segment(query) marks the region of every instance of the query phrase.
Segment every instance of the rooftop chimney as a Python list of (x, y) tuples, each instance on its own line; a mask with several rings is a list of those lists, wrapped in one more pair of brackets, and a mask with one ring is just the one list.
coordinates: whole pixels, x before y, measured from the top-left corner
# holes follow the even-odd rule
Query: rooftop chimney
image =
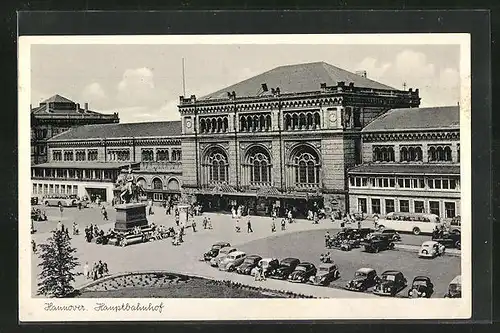
[(357, 71), (354, 73), (362, 77), (367, 78), (367, 71), (365, 70), (360, 70), (358, 71)]
[(326, 89), (326, 83), (320, 83), (320, 88), (322, 89)]
[(266, 83), (262, 83), (261, 86), (263, 91), (266, 92), (268, 91), (268, 87)]
[(84, 105), (85, 112), (88, 112), (88, 104), (87, 101)]

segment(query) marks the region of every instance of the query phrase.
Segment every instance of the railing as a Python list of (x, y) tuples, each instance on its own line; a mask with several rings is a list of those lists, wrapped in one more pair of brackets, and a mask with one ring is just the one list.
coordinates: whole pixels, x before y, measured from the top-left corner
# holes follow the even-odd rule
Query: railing
[(141, 170), (160, 171), (177, 171), (182, 169), (182, 164), (181, 162), (161, 161), (153, 161), (149, 162), (141, 162), (140, 167)]
[(271, 186), (271, 182), (257, 181), (250, 181), (249, 183), (250, 187), (254, 188), (258, 188), (267, 187)]
[(320, 188), (320, 184), (318, 183), (296, 183), (292, 186), (296, 189), (299, 190), (316, 190)]
[(110, 178), (104, 178), (100, 179), (94, 178), (84, 177), (86, 178), (67, 177), (63, 177), (45, 176), (47, 177), (39, 176), (32, 176), (31, 179), (34, 180), (47, 180), (68, 181), (82, 181), (103, 182), (114, 182), (114, 180)]

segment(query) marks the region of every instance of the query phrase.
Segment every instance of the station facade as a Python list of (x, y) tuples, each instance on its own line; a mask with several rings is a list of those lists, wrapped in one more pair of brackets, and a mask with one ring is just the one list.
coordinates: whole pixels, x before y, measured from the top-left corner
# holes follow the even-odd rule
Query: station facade
[(204, 203), (206, 210), (229, 210), (232, 205), (244, 204), (254, 214), (269, 214), (271, 207), (276, 206), (283, 211), (287, 208), (294, 210), (296, 216), (303, 216), (314, 204), (329, 210), (349, 210), (347, 169), (361, 163), (361, 131), (375, 119), (390, 109), (418, 107), (420, 102), (418, 89), (405, 91), (395, 89), (369, 79), (365, 76), (349, 72), (322, 62), (279, 67), (201, 98), (180, 96), (179, 112), (182, 118), (183, 190), (192, 200)]

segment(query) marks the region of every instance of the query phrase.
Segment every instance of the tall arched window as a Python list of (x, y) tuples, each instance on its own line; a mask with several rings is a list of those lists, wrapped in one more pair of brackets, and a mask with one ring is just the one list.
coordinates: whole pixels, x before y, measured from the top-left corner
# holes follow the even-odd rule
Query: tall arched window
[(271, 183), (271, 168), (270, 157), (268, 153), (264, 148), (259, 146), (254, 147), (249, 149), (246, 155), (244, 167), (248, 176), (248, 180), (251, 183)]
[(290, 130), (292, 126), (292, 120), (290, 115), (288, 113), (285, 117), (285, 128), (286, 130)]
[(313, 127), (313, 117), (311, 113), (307, 113), (307, 128), (310, 129)]
[(227, 156), (223, 150), (217, 147), (215, 147), (207, 152), (203, 167), (206, 180), (209, 182), (228, 182), (228, 161)]
[(240, 120), (240, 131), (244, 132), (245, 131), (247, 130), (246, 120), (245, 117), (241, 117)]
[(142, 149), (141, 153), (141, 157), (142, 161), (154, 161), (154, 153), (152, 149)]
[(161, 190), (163, 189), (163, 185), (162, 181), (158, 178), (154, 178), (152, 184), (153, 182), (153, 189), (157, 190)]
[(316, 129), (321, 127), (320, 120), (320, 116), (319, 112), (315, 112), (314, 115), (314, 124)]
[(227, 132), (228, 128), (228, 118), (226, 117), (224, 117), (223, 122), (223, 132)]
[(298, 147), (292, 155), (291, 158), (291, 167), (294, 169), (293, 176), (295, 184), (299, 186), (304, 185), (313, 185), (317, 186), (320, 182), (320, 176), (321, 164), (318, 155), (314, 149), (308, 146), (304, 145), (305, 146)]
[(304, 113), (300, 113), (299, 118), (299, 128), (302, 129), (306, 128), (307, 123), (306, 116)]
[(206, 131), (206, 124), (205, 119), (201, 119), (200, 122), (200, 132), (203, 133)]
[(139, 178), (138, 177), (137, 182), (143, 189), (146, 189), (146, 182), (144, 178)]
[(266, 129), (267, 131), (271, 130), (272, 125), (271, 124), (271, 115), (268, 114), (266, 117)]
[(297, 114), (293, 114), (292, 119), (292, 129), (294, 129), (294, 130), (299, 128), (299, 121), (298, 116)]
[(264, 115), (261, 114), (259, 118), (259, 130), (262, 131), (265, 129), (265, 119)]
[(160, 161), (168, 161), (169, 159), (168, 150), (166, 149), (160, 149), (162, 150), (157, 150), (157, 160)]

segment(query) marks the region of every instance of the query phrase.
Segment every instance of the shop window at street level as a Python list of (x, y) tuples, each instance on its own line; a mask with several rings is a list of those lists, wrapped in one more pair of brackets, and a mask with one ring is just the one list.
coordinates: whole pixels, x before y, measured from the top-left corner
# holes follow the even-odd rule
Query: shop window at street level
[(394, 200), (392, 199), (385, 199), (385, 202), (386, 214), (392, 212), (396, 211), (395, 210)]
[(429, 209), (431, 214), (440, 215), (439, 202), (437, 201), (429, 201)]
[(447, 218), (453, 218), (456, 216), (456, 212), (455, 203), (453, 202), (445, 202), (446, 219)]
[(409, 200), (399, 200), (400, 210), (400, 212), (409, 212)]
[(367, 213), (367, 199), (365, 198), (358, 198), (358, 212), (363, 213)]
[(414, 201), (414, 209), (415, 213), (423, 213), (425, 212), (424, 205), (424, 201)]
[(380, 199), (373, 199), (372, 197), (371, 201), (372, 205), (372, 213), (375, 214), (380, 214), (381, 212), (381, 208)]

